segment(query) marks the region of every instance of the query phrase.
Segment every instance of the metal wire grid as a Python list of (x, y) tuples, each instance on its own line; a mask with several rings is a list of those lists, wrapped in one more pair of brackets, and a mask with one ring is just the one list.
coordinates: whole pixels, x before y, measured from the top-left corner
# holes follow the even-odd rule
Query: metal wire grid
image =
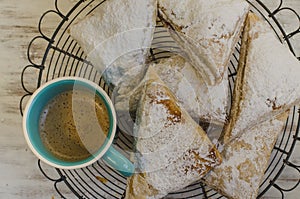
[[(79, 19), (91, 13), (96, 8), (106, 1), (101, 1), (91, 0), (87, 1), (81, 0), (73, 6), (67, 14), (63, 14), (58, 7), (58, 1), (55, 0), (55, 9), (45, 12), (40, 19), (38, 28), (40, 35), (32, 39), (28, 48), (28, 59), (31, 64), (23, 68), (21, 79), (21, 83), (23, 88), (26, 93), (20, 100), (20, 112), (23, 113), (23, 105), (26, 98), (32, 94), (37, 87), (50, 80), (62, 76), (79, 76), (93, 81), (97, 83), (107, 91), (110, 96), (111, 91), (92, 64), (86, 58), (86, 56), (78, 44), (70, 36), (67, 31), (70, 25)], [(58, 184), (64, 183), (77, 198), (123, 198), (126, 187), (126, 179), (115, 171), (106, 166), (101, 160), (92, 165), (82, 169), (72, 170), (67, 170), (55, 169), (60, 176), (57, 180), (49, 177), (44, 170), (39, 159), (38, 164), (41, 171), (49, 180), (54, 182), (54, 186), (63, 199), (65, 197), (60, 191)], [(300, 180), (295, 183), (290, 189), (282, 188), (277, 182), (277, 180), (286, 168), (292, 168), (300, 175), (299, 165), (296, 165), (289, 161), (295, 147), (296, 142), (300, 140), (298, 135), (300, 122), (299, 111), (297, 107), (294, 107), (287, 121), (284, 131), (278, 140), (272, 154), (268, 169), (265, 174), (264, 180), (260, 188), (259, 198), (263, 196), (269, 189), (274, 188), (278, 190), (281, 197), (284, 198), (284, 192), (291, 191), (297, 187), (300, 182)], [(287, 43), (291, 51), (295, 55), (292, 43), (290, 39), (300, 32), (300, 27), (293, 32), (287, 33), (278, 21), (276, 16), (283, 10), (288, 10), (294, 13), (300, 23), (300, 17), (293, 9), (284, 7), (282, 0), (275, 10), (271, 11), (260, 1), (258, 0), (251, 4), (253, 11), (260, 13), (269, 23), (279, 38)], [(176, 44), (170, 37), (166, 29), (158, 22), (150, 52), (150, 59), (153, 61), (168, 57), (173, 54), (180, 53), (180, 50)], [(220, 194), (202, 184), (197, 182), (178, 192), (169, 194), (166, 198), (223, 198)], [(113, 144), (118, 148), (122, 149), (127, 157), (132, 149), (133, 138), (119, 130)], [(239, 56), (240, 41), (236, 46), (228, 67), (229, 75), (229, 89), (232, 94), (238, 60)], [(50, 13), (55, 14), (61, 19), (54, 31), (47, 36), (44, 32), (42, 26), (46, 17)], [(38, 43), (44, 43), (44, 56), (40, 59), (35, 59), (32, 55), (31, 49)], [(28, 69), (32, 69), (36, 71), (36, 82), (32, 82), (32, 79), (26, 77), (32, 77), (32, 70)]]

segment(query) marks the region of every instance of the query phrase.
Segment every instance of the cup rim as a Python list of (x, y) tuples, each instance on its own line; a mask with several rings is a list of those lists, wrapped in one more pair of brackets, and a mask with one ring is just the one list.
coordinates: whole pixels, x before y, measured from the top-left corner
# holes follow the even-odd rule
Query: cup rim
[[(75, 169), (82, 168), (88, 166), (92, 164), (98, 160), (107, 152), (113, 141), (116, 133), (116, 124), (117, 122), (115, 109), (111, 100), (107, 93), (97, 84), (96, 83), (86, 79), (79, 77), (59, 77), (54, 79), (47, 82), (39, 87), (31, 96), (27, 103), (23, 113), (22, 125), (23, 131), (24, 136), (27, 143), (27, 144), (36, 157), (38, 158), (47, 164), (56, 168), (65, 169)], [(80, 81), (87, 84), (91, 86), (103, 96), (111, 110), (112, 121), (113, 121), (112, 127), (111, 134), (110, 138), (106, 141), (106, 144), (100, 152), (90, 160), (84, 163), (73, 165), (68, 166), (57, 164), (53, 162), (50, 161), (38, 152), (33, 145), (29, 137), (29, 133), (27, 130), (27, 117), (32, 103), (35, 99), (38, 94), (47, 87), (53, 84), (64, 80), (69, 80)]]

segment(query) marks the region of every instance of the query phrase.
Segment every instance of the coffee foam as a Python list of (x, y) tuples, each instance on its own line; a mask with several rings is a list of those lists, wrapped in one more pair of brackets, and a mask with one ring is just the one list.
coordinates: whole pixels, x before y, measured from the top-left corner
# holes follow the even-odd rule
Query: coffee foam
[(109, 129), (109, 118), (107, 109), (103, 101), (96, 94), (82, 90), (77, 90), (75, 91), (66, 91), (56, 96), (45, 106), (41, 115), (39, 125), (41, 134), (41, 138), (46, 148), (57, 158), (67, 161), (79, 161), (87, 158), (101, 147), (105, 140)]

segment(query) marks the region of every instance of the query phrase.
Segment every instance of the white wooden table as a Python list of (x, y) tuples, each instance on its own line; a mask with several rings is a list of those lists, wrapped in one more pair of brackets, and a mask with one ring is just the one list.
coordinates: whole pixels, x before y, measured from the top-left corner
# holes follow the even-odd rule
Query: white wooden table
[[(54, 0), (1, 0), (0, 3), (0, 100), (0, 198), (19, 199), (43, 199), (60, 198), (53, 188), (53, 183), (47, 180), (38, 169), (37, 164), (37, 160), (28, 148), (23, 137), (21, 123), (21, 117), (19, 111), (19, 102), (20, 98), (24, 93), (21, 87), (20, 80), (20, 74), (23, 67), (28, 64), (26, 53), (28, 44), (32, 37), (38, 34), (37, 29), (38, 20), (43, 12), (54, 7)], [(293, 7), (300, 13), (300, 0), (284, 0), (286, 5)], [(293, 178), (292, 174), (286, 174), (281, 177), (280, 181), (287, 184), (291, 181), (296, 181), (295, 177)], [(300, 164), (300, 145), (298, 144), (294, 153), (293, 162)], [(58, 1), (62, 10), (66, 9), (75, 1), (69, 0)], [(286, 197), (291, 199), (300, 198), (300, 186)], [(269, 5), (275, 4), (280, 0), (265, 0)], [(287, 27), (291, 23), (288, 17), (282, 20)], [(273, 193), (268, 193), (265, 198), (276, 198)], [(49, 29), (52, 25), (56, 25), (55, 21), (48, 21)], [(300, 43), (296, 50), (300, 53)], [(41, 53), (36, 49), (37, 56)], [(53, 173), (54, 176), (58, 174)], [(65, 190), (68, 194), (69, 191)]]

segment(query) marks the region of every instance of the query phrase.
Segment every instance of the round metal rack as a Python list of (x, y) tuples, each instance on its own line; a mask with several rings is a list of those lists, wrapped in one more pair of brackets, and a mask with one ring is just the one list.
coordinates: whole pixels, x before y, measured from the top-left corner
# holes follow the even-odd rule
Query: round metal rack
[[(65, 14), (60, 10), (59, 1), (55, 0), (53, 9), (46, 12), (41, 16), (38, 27), (39, 35), (33, 38), (29, 45), (27, 53), (29, 64), (22, 70), (21, 83), (25, 93), (20, 102), (20, 112), (23, 113), (23, 109), (27, 98), (41, 85), (49, 80), (63, 76), (79, 76), (96, 82), (111, 95), (111, 90), (105, 83), (98, 72), (89, 61), (79, 45), (72, 38), (68, 33), (68, 29), (71, 24), (91, 13), (106, 0), (81, 0), (76, 2)], [(46, 165), (38, 160), (38, 167), (45, 177), (54, 183), (54, 187), (62, 198), (79, 198), (83, 199), (92, 198), (120, 198), (124, 197), (126, 186), (126, 179), (122, 176), (107, 166), (100, 160), (92, 165), (82, 169), (72, 170), (63, 170), (55, 168), (51, 168), (45, 169)], [(285, 193), (296, 189), (300, 182), (300, 166), (293, 163), (290, 159), (295, 148), (296, 142), (300, 141), (299, 133), (300, 123), (300, 112), (298, 107), (294, 107), (291, 111), (290, 115), (286, 122), (286, 125), (273, 150), (269, 164), (260, 188), (259, 198), (266, 194), (270, 189), (277, 189), (279, 197), (285, 198)], [(295, 36), (300, 33), (300, 18), (296, 11), (289, 7), (285, 7), (282, 0), (278, 1), (278, 5), (272, 9), (267, 7), (261, 0), (249, 1), (252, 11), (260, 14), (270, 25), (280, 40), (287, 45), (292, 53), (296, 56), (293, 44), (300, 41)], [(158, 21), (151, 49), (149, 59), (155, 61), (159, 59), (168, 57), (175, 52), (180, 51), (178, 47), (168, 34), (167, 30)], [(201, 183), (197, 182), (175, 193), (170, 194), (165, 198), (222, 198), (223, 196)], [(113, 144), (127, 155), (132, 149), (133, 138), (124, 133), (119, 128), (117, 135)], [(230, 83), (229, 84), (230, 91), (232, 91), (236, 74), (236, 69), (239, 57), (240, 41), (236, 46), (228, 67)], [(299, 178), (288, 188), (281, 186), (278, 180), (286, 171), (292, 169)], [(287, 32), (279, 20), (281, 13), (289, 12), (296, 22), (295, 30)], [(58, 24), (54, 24), (54, 28), (50, 30), (46, 20), (49, 15), (55, 15)], [(53, 170), (60, 176), (56, 179), (48, 175), (49, 169)], [(43, 57), (39, 57), (33, 50), (38, 50), (43, 53)]]

